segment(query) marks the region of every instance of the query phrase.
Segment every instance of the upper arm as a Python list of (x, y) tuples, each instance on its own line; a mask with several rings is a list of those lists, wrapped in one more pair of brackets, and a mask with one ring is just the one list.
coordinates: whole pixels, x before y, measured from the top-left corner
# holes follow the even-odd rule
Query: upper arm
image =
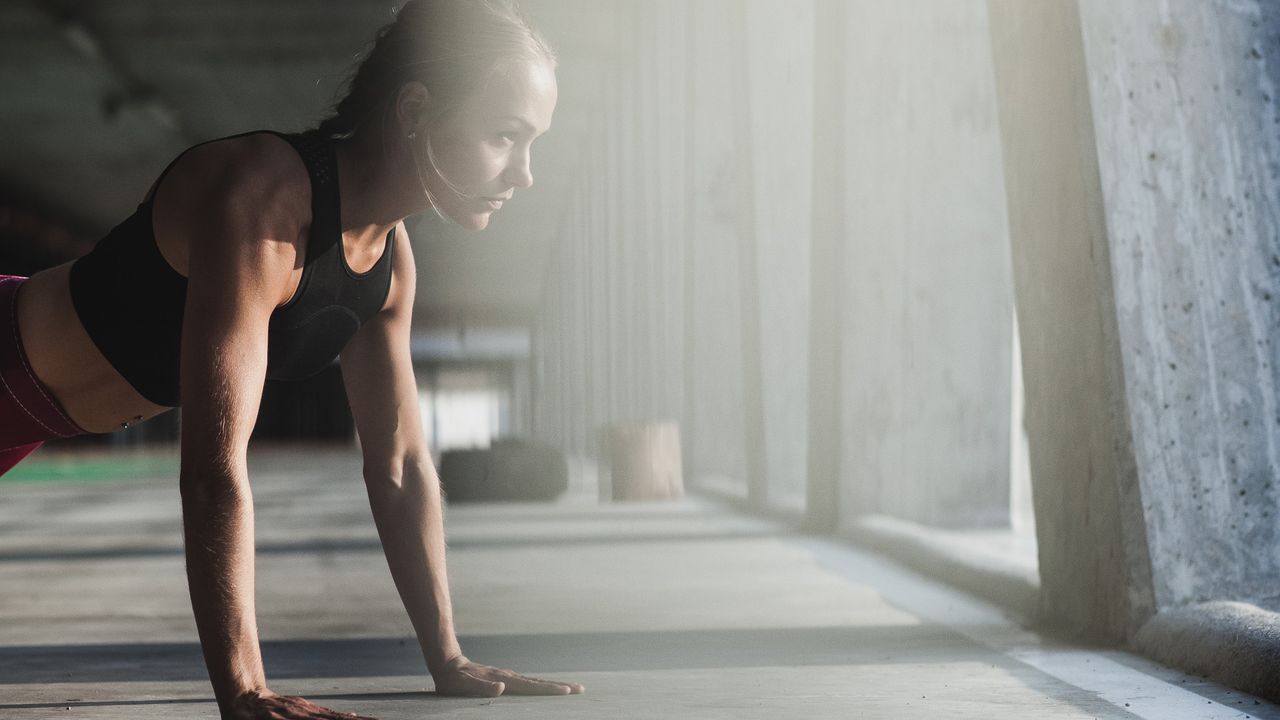
[(207, 181), (191, 189), (194, 200), (184, 208), (190, 221), (188, 278), (180, 356), (181, 379), (183, 475), (190, 473), (189, 459), (195, 466), (227, 471), (241, 462), (256, 419), (267, 365), (267, 331), (271, 313), (287, 291), (297, 254), (295, 241), (299, 225), (295, 198), (289, 194), (289, 183), (272, 174), (268, 159), (252, 160), (235, 156), (211, 165)]
[(378, 474), (397, 477), (400, 461), (425, 449), (410, 347), (411, 323), (416, 277), (411, 245), (402, 221), (397, 227), (391, 284), (387, 301), (382, 311), (361, 326), (340, 354), (343, 381), (361, 443), (366, 476)]

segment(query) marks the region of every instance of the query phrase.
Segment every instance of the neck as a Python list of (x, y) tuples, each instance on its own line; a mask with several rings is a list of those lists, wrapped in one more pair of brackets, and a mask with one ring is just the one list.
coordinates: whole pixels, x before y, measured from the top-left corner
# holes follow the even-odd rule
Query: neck
[(342, 226), (340, 230), (359, 242), (364, 239), (376, 241), (404, 218), (430, 208), (429, 203), (419, 188), (407, 146), (393, 141), (384, 149), (381, 138), (367, 132), (363, 137), (359, 134), (349, 139), (336, 140), (335, 144)]

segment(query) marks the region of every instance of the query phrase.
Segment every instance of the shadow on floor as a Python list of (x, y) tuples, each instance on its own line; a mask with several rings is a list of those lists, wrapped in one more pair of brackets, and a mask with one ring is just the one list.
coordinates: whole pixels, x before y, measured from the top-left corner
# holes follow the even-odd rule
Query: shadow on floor
[[(458, 538), (449, 540), (449, 550), (520, 548), (549, 548), (571, 546), (708, 541), (782, 537), (789, 534), (770, 530), (744, 530), (729, 532), (700, 533), (628, 534), (623, 533), (549, 538), (531, 537)], [(0, 563), (76, 561), (106, 559), (133, 559), (155, 557), (182, 557), (185, 551), (179, 546), (160, 546), (146, 547), (117, 546), (112, 547), (59, 550), (17, 550), (0, 552)], [(260, 555), (302, 555), (324, 553), (382, 553), (382, 548), (378, 538), (260, 543), (255, 551)]]
[[(549, 635), (487, 635), (461, 638), (468, 657), (477, 662), (526, 669), (531, 672), (620, 671), (787, 666), (883, 664), (903, 662), (1000, 662), (1002, 657), (958, 634), (937, 626), (827, 627), (725, 630), (578, 633)], [(0, 647), (0, 685), (67, 682), (188, 681), (208, 678), (198, 643), (83, 644)], [(355, 639), (265, 641), (261, 646), (269, 678), (427, 676), (417, 642), (410, 638), (363, 638)]]

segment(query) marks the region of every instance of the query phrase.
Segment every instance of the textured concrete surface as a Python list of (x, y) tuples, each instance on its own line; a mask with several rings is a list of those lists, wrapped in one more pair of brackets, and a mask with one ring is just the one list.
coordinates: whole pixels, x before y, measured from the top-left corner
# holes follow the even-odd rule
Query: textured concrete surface
[[(843, 544), (801, 537), (765, 521), (733, 515), (706, 500), (601, 507), (586, 493), (552, 505), (455, 506), (447, 510), (455, 607), (464, 649), (475, 659), (585, 683), (587, 695), (555, 698), (446, 699), (434, 696), (380, 552), (352, 453), (257, 454), (251, 461), (257, 511), (259, 617), (268, 674), (278, 691), (304, 694), (339, 708), (383, 717), (728, 718), (1199, 718), (1280, 717), (1279, 709), (1124, 654), (1055, 646), (1011, 624), (992, 608)], [(130, 481), (0, 483), (0, 718), (209, 718), (216, 717), (191, 618), (183, 573), (176, 488), (171, 478), (160, 475)]]
[(889, 2), (862, 0), (846, 4), (847, 102), (846, 268), (843, 361), (845, 429), (841, 517), (879, 513), (942, 527), (1008, 526), (1009, 511), (1012, 284), (998, 118), (986, 8), (982, 2)]
[(1280, 700), (1280, 615), (1243, 602), (1215, 601), (1161, 611), (1138, 632), (1133, 646), (1148, 657), (1194, 673), (1212, 678), (1272, 700)]
[(1154, 613), (1150, 562), (1127, 409), (1108, 240), (1077, 1), (1024, 3), (1020, 0), (989, 0), (988, 4), (1002, 142), (1016, 304), (1025, 393), (1026, 423), (1042, 587), (1041, 614), (1073, 632), (1122, 642)]
[(1280, 599), (1280, 489), (1274, 480), (1280, 475), (1280, 344), (1280, 140), (1280, 6), (1272, 0), (1169, 0), (1159, 3), (1116, 3), (1105, 0), (1081, 0), (1081, 12), (1112, 265), (1127, 396), (1150, 545), (1156, 601), (1160, 609), (1210, 600), (1239, 600), (1262, 604)]

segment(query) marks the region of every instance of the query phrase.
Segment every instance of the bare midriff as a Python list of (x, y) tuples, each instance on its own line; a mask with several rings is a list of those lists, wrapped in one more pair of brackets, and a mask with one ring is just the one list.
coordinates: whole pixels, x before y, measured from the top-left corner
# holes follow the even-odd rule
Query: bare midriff
[(32, 370), (74, 422), (89, 432), (103, 433), (121, 429), (123, 424), (132, 425), (171, 409), (146, 400), (118, 373), (96, 346), (84, 328), (71, 302), (68, 280), (71, 261), (33, 274), (20, 286), (16, 301), (18, 329)]

